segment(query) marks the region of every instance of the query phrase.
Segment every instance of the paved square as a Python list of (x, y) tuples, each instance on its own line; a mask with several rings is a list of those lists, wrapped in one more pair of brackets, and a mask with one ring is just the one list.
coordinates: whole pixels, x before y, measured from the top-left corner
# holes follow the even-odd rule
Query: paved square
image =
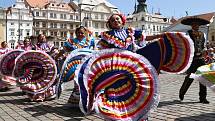
[[(10, 91), (4, 92), (0, 92), (0, 121), (102, 121), (103, 119), (97, 115), (93, 114), (88, 116), (84, 116), (81, 111), (77, 108), (73, 108), (66, 103), (71, 93), (71, 88), (72, 90), (73, 86), (70, 82), (65, 84), (65, 89), (59, 100), (55, 100), (42, 102), (30, 102), (26, 96), (21, 93), (20, 89), (16, 87), (11, 89)], [(160, 102), (158, 108), (154, 111), (151, 112), (149, 119), (151, 121), (215, 121), (215, 94), (208, 88), (208, 94), (207, 98), (210, 102), (210, 104), (204, 104), (198, 103), (199, 99), (198, 92), (199, 94), (199, 86), (198, 82), (194, 81), (186, 94), (183, 102), (180, 102), (178, 96), (179, 89), (182, 84), (185, 75), (178, 75), (162, 74), (159, 76), (160, 80)]]

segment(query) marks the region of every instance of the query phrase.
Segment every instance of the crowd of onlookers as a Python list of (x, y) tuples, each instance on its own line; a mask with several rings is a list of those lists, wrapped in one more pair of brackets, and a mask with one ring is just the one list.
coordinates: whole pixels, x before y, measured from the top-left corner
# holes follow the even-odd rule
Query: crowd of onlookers
[(206, 49), (204, 51), (204, 59), (206, 63), (207, 64), (215, 62), (215, 47), (214, 47), (210, 44), (208, 42)]

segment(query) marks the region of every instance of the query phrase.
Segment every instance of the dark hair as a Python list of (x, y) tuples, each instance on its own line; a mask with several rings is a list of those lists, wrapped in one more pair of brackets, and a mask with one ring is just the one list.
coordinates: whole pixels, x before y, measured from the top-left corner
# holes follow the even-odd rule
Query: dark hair
[(6, 43), (8, 42), (5, 41), (1, 42), (1, 46), (2, 48), (4, 44), (8, 44)]
[(6, 41), (5, 42), (4, 40), (2, 43), (1, 41), (1, 46), (8, 43)]
[(37, 37), (37, 39), (38, 41), (43, 34), (39, 34)]
[(75, 33), (77, 36), (78, 31), (82, 29), (84, 29), (86, 31), (88, 30), (83, 26), (79, 26), (81, 27), (76, 28)]
[(29, 42), (31, 42), (31, 40), (27, 38), (25, 39), (24, 40), (25, 43), (28, 39)]
[(114, 15), (118, 15), (121, 19), (122, 20), (122, 24), (125, 25), (126, 21), (126, 17), (125, 16), (121, 14), (115, 13), (116, 14), (112, 14), (108, 19), (107, 24), (106, 22), (106, 27), (112, 29), (110, 25), (110, 21), (111, 19)]

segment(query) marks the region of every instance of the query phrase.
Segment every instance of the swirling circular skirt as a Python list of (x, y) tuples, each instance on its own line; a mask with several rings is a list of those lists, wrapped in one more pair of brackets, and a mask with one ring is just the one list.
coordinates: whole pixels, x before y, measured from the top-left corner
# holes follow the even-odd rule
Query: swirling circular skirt
[(13, 68), (14, 70), (15, 61), (16, 57), (18, 57), (23, 51), (24, 53), (24, 50), (20, 50), (16, 49), (18, 50), (12, 50), (5, 54), (1, 56), (0, 63), (0, 73), (3, 75), (8, 76), (12, 76)]
[(75, 69), (76, 71), (77, 66), (81, 64), (81, 60), (86, 56), (92, 53), (93, 51), (94, 50), (86, 49), (77, 49), (73, 51), (67, 56), (66, 60), (65, 60), (60, 73), (60, 80), (62, 80), (64, 82), (70, 81), (74, 79), (75, 73)]
[(151, 64), (155, 67), (158, 72), (160, 72), (160, 70), (170, 73), (184, 73), (190, 66), (193, 58), (194, 52), (194, 45), (192, 40), (189, 36), (184, 33), (180, 32), (166, 32), (163, 37), (159, 40), (151, 43), (135, 52), (141, 55), (142, 55), (149, 60)]
[(136, 120), (143, 119), (147, 118), (149, 111), (157, 106), (159, 100), (158, 87), (158, 76), (156, 71), (147, 59), (142, 56), (129, 51), (124, 50), (112, 49), (107, 49), (105, 50), (101, 50), (89, 56), (85, 57), (81, 66), (79, 66), (76, 72), (77, 75), (75, 79), (79, 85), (80, 89), (80, 106), (82, 111), (86, 114), (90, 113), (91, 111), (95, 109), (97, 113), (101, 114), (105, 119), (116, 120)]
[(57, 69), (55, 61), (46, 53), (41, 51), (36, 51), (32, 50), (30, 51), (26, 51), (24, 52), (16, 58), (15, 63), (15, 67), (13, 72), (14, 78), (15, 76), (18, 80), (18, 85), (19, 83), (21, 87), (22, 85), (22, 89), (27, 92), (33, 94), (40, 93), (48, 89), (54, 82), (56, 78), (57, 73)]

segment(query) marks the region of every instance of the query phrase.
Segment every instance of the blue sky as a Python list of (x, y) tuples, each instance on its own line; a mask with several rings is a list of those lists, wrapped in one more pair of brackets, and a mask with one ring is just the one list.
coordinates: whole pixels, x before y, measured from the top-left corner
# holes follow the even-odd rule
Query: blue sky
[[(186, 11), (188, 11), (188, 14), (191, 15), (201, 14), (204, 13), (215, 12), (215, 0), (146, 0), (147, 8), (148, 8), (148, 12), (152, 13), (152, 11), (154, 12), (158, 12), (160, 9), (161, 14), (168, 17), (175, 16), (178, 18), (182, 17), (186, 15)], [(133, 12), (135, 0), (108, 0), (112, 3), (118, 7), (122, 12), (126, 13)]]
[[(215, 12), (215, 0), (146, 0), (146, 4), (148, 5), (148, 12), (152, 13), (153, 12), (151, 11), (156, 12), (160, 11), (163, 16), (169, 17), (174, 16), (177, 18), (178, 18), (182, 17), (186, 15), (186, 11), (188, 11), (188, 14), (191, 15), (201, 14), (204, 13)], [(132, 13), (134, 9), (134, 6), (135, 0), (108, 0), (108, 1), (116, 6), (120, 9), (122, 13), (129, 14), (127, 13)], [(0, 7), (6, 7), (11, 5), (15, 3), (15, 0), (0, 0)], [(65, 0), (68, 1), (70, 0)]]

